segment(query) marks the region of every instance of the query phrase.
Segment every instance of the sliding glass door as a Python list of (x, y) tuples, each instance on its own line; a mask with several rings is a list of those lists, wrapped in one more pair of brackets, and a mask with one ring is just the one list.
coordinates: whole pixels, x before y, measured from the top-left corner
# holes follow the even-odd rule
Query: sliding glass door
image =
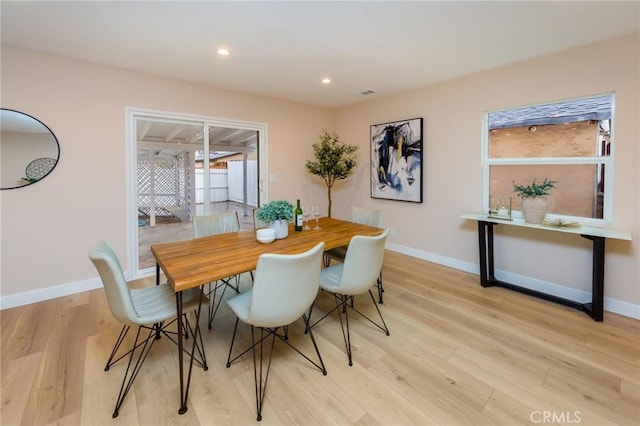
[(266, 126), (258, 123), (250, 123), (203, 117), (130, 110), (127, 115), (127, 158), (127, 209), (129, 213), (127, 229), (128, 269), (129, 278), (140, 277), (155, 273), (155, 261), (149, 247), (156, 243), (188, 239), (192, 237), (192, 217), (222, 211), (237, 210), (242, 226), (252, 226), (252, 210), (265, 195), (264, 178), (266, 174), (266, 164), (261, 164), (260, 157), (266, 147)]

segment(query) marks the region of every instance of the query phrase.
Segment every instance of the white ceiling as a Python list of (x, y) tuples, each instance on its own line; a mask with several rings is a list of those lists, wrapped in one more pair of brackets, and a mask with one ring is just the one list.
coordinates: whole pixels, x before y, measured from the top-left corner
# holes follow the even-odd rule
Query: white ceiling
[[(380, 1), (338, 2), (320, 1), (278, 2), (210, 1), (188, 2), (112, 2), (94, 1), (72, 2), (48, 1), (44, 2), (0, 1), (2, 44), (49, 53), (260, 95), (328, 107), (339, 107), (528, 59), (640, 31), (640, 3), (636, 1), (520, 1), (500, 2), (478, 1)], [(214, 54), (219, 46), (228, 47), (232, 53), (225, 59)], [(319, 80), (331, 76), (332, 84), (324, 87)], [(376, 94), (365, 96), (360, 93), (372, 89)]]

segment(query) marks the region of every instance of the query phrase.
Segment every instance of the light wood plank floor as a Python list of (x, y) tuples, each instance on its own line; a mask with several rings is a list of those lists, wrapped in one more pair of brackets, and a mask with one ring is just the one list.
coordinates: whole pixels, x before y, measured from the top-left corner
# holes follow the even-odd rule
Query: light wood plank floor
[[(351, 321), (354, 366), (348, 367), (337, 317), (329, 317), (314, 329), (329, 374), (325, 376), (284, 345), (276, 350), (263, 411), (262, 425), (512, 425), (525, 424), (640, 425), (640, 321), (605, 312), (605, 321), (597, 324), (583, 313), (500, 288), (482, 289), (476, 276), (387, 251), (384, 265), (385, 301), (381, 308), (392, 333), (388, 337), (360, 318)], [(121, 327), (110, 314), (102, 289), (1, 311), (1, 425), (256, 425), (252, 362), (250, 355), (227, 369), (225, 365), (234, 319), (225, 304), (211, 330), (203, 329), (209, 370), (194, 368), (187, 414), (177, 415), (179, 396), (176, 347), (165, 339), (157, 341), (117, 419), (110, 418), (124, 366), (119, 364), (106, 373), (103, 366)], [(311, 346), (299, 323), (290, 330), (291, 340), (309, 353)], [(329, 294), (318, 295), (318, 311), (327, 310), (333, 302)], [(373, 312), (371, 302), (364, 297), (356, 301), (362, 311)], [(241, 340), (248, 341), (248, 328), (241, 328)], [(243, 288), (249, 287), (248, 277), (243, 277)], [(150, 279), (135, 285), (151, 285)]]

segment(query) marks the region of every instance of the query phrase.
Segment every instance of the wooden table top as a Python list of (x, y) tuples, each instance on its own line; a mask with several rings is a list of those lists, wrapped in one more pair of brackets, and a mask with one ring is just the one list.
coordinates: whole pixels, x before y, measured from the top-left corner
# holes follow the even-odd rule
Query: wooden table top
[(326, 250), (349, 244), (352, 237), (356, 235), (372, 236), (380, 234), (383, 230), (379, 228), (332, 218), (319, 218), (319, 225), (322, 229), (318, 231), (311, 230), (299, 232), (294, 231), (293, 225), (289, 225), (289, 236), (264, 245), (256, 240), (255, 230), (245, 230), (189, 240), (151, 245), (151, 250), (168, 281), (175, 291), (181, 291), (241, 273), (255, 270), (260, 255), (264, 253), (294, 254), (301, 253), (324, 241)]

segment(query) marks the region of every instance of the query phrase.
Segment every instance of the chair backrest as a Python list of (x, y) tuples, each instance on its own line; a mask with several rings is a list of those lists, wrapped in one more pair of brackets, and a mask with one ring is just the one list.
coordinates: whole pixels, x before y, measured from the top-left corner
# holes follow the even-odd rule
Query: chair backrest
[(232, 211), (203, 216), (194, 216), (192, 220), (193, 228), (193, 236), (196, 238), (238, 231), (240, 230), (240, 226), (238, 216), (236, 211)]
[(266, 327), (275, 327), (287, 325), (300, 318), (310, 307), (315, 299), (319, 288), (323, 249), (325, 243), (320, 243), (311, 249), (303, 253), (292, 255), (288, 255), (267, 253), (260, 256), (254, 278), (249, 316), (249, 322), (255, 326)]
[(342, 272), (340, 285), (338, 291), (343, 294), (352, 295), (360, 294), (366, 291), (375, 283), (379, 276), (382, 266), (384, 254), (384, 248), (389, 229), (387, 228), (383, 233), (377, 236), (354, 236), (350, 241), (342, 266)]
[(136, 322), (137, 314), (132, 300), (130, 291), (120, 264), (118, 259), (111, 245), (106, 241), (103, 240), (96, 243), (90, 251), (89, 257), (99, 274), (105, 290), (109, 307), (112, 314), (116, 320), (123, 324), (134, 325)]
[(371, 210), (358, 207), (353, 207), (350, 214), (350, 221), (353, 222), (367, 225), (377, 227), (382, 227), (383, 217), (383, 210)]
[(256, 229), (269, 227), (269, 223), (266, 222), (261, 220), (257, 217), (257, 212), (258, 208), (254, 208), (253, 210), (253, 214), (254, 228)]

